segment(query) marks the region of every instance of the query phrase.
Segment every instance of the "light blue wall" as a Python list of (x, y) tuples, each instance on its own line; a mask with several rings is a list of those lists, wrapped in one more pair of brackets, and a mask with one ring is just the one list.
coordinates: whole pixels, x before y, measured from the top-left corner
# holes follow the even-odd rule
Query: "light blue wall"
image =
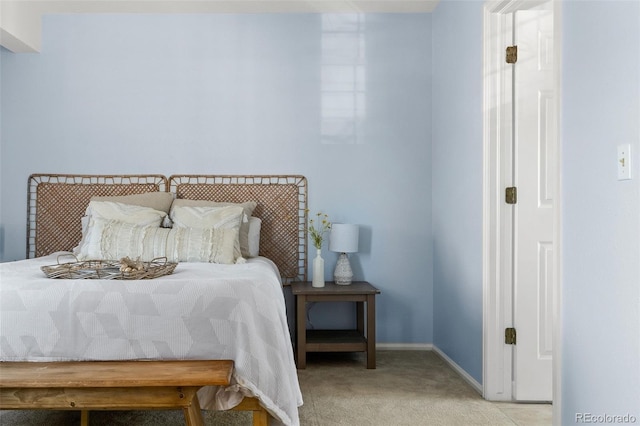
[[(481, 205), (482, 183), (481, 74), (482, 1), (443, 1), (432, 15), (365, 15), (366, 113), (359, 126), (358, 144), (323, 144), (321, 100), (322, 38), (321, 18), (317, 15), (128, 16), (59, 16), (46, 18), (43, 53), (14, 55), (2, 49), (0, 72), (1, 113), (0, 182), (0, 254), (3, 261), (24, 257), (26, 180), (30, 173), (302, 173), (309, 178), (310, 208), (326, 210), (336, 220), (363, 224), (361, 251), (354, 259), (357, 278), (366, 278), (383, 289), (378, 303), (378, 337), (381, 342), (434, 343), (481, 383), (482, 360)], [(564, 274), (563, 298), (562, 425), (574, 422), (576, 412), (619, 414), (636, 411), (640, 397), (640, 146), (640, 5), (636, 2), (567, 2), (563, 4), (563, 87), (562, 150)], [(635, 179), (626, 183), (615, 180), (615, 146), (620, 143), (632, 143)], [(316, 323), (342, 322), (348, 312), (336, 305), (331, 314), (312, 308)]]
[[(562, 365), (562, 424), (584, 423), (575, 417), (579, 413), (614, 416), (635, 415), (635, 423), (640, 422), (640, 1), (610, 1), (590, 2), (568, 1), (563, 4), (563, 81), (562, 136), (563, 244)], [(617, 181), (617, 144), (631, 143), (634, 180)], [(624, 423), (620, 421), (608, 421), (604, 423)]]
[[(576, 413), (634, 414), (640, 422), (640, 266), (640, 116), (640, 3), (635, 1), (567, 1), (563, 3), (562, 164), (563, 196), (563, 282), (562, 424), (574, 423)], [(478, 381), (482, 382), (482, 85), (482, 1), (444, 1), (440, 3), (433, 15), (433, 91), (432, 188), (434, 260), (434, 344)], [(635, 177), (632, 181), (616, 181), (616, 145), (631, 142)]]
[[(1, 53), (1, 229), (4, 234), (2, 261), (25, 257), (26, 181), (31, 173), (121, 174), (126, 173), (304, 174), (309, 180), (309, 208), (328, 212), (332, 221), (359, 223), (362, 227), (361, 252), (352, 257), (357, 279), (367, 279), (382, 290), (377, 307), (379, 343), (432, 343), (431, 137), (431, 15), (382, 14), (360, 15), (361, 29), (332, 44), (328, 29), (353, 29), (353, 25), (342, 18), (314, 14), (246, 15), (62, 15), (44, 17), (42, 53), (34, 54)], [(323, 104), (320, 92), (344, 87), (345, 81), (334, 76), (322, 78), (323, 64), (362, 63), (358, 93), (346, 94), (363, 100), (355, 108), (345, 100)], [(343, 306), (313, 307), (310, 312), (315, 325), (350, 322), (349, 309)], [(322, 136), (322, 126), (335, 111), (357, 117), (332, 136), (343, 136), (341, 144)], [(325, 250), (326, 274), (331, 275), (336, 255)], [(351, 137), (345, 129), (356, 126), (357, 134)], [(357, 56), (347, 46), (361, 47)]]
[(434, 344), (476, 380), (482, 384), (482, 145), (482, 1), (444, 1), (439, 4), (433, 15), (433, 113), (432, 180), (434, 267)]

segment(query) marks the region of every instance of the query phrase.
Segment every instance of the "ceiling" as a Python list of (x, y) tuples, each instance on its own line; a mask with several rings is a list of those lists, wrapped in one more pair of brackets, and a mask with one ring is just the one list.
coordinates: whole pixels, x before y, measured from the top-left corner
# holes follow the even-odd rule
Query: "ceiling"
[(69, 13), (427, 13), (433, 11), (440, 0), (165, 0), (140, 0), (136, 1), (118, 0), (69, 0), (65, 1), (47, 0), (0, 0), (0, 45), (13, 52), (39, 52), (41, 44), (41, 17), (46, 14)]

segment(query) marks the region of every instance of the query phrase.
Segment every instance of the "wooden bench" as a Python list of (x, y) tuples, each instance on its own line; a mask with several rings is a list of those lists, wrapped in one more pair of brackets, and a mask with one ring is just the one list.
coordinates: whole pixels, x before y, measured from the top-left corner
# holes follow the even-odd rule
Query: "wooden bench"
[[(0, 409), (54, 409), (81, 410), (81, 426), (88, 426), (89, 410), (182, 409), (188, 426), (203, 426), (203, 420), (197, 392), (202, 386), (229, 385), (234, 364), (231, 360), (184, 360), (178, 361), (94, 361), (72, 362), (0, 362)], [(236, 409), (253, 411), (253, 425), (267, 425), (269, 416), (255, 398), (246, 398)]]

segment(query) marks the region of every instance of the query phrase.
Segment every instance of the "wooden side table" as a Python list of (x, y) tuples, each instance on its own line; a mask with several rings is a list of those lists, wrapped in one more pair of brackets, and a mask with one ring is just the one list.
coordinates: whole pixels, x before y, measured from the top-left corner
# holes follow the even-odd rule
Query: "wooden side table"
[[(296, 300), (296, 344), (297, 366), (300, 370), (306, 368), (306, 352), (367, 352), (367, 369), (376, 369), (375, 346), (375, 296), (381, 292), (366, 281), (356, 281), (349, 285), (337, 285), (332, 282), (327, 282), (323, 288), (312, 287), (311, 282), (297, 282), (292, 284), (292, 292)], [(353, 330), (306, 330), (306, 306), (307, 302), (356, 302), (357, 312), (357, 328)], [(366, 308), (366, 328), (365, 325), (365, 306)]]

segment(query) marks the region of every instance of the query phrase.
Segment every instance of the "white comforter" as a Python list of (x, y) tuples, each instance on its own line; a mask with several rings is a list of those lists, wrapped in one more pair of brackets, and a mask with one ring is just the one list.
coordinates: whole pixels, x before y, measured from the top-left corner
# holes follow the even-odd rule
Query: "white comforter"
[(286, 310), (279, 275), (274, 264), (266, 258), (256, 258), (238, 266), (202, 263), (180, 263), (172, 275), (150, 280), (71, 280), (46, 278), (40, 266), (57, 264), (58, 254), (45, 257), (0, 264), (0, 361), (21, 361), (160, 359), (231, 359), (235, 361), (234, 385), (226, 388), (203, 388), (199, 394), (204, 409), (228, 409), (237, 404), (243, 395), (256, 396), (275, 418), (287, 425), (299, 425), (298, 408), (302, 403), (286, 317)]

